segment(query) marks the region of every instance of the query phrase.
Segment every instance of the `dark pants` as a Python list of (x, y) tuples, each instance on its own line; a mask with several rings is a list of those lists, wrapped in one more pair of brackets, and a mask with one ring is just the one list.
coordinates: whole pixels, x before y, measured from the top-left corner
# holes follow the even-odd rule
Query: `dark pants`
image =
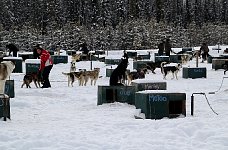
[(54, 65), (49, 65), (51, 66), (46, 66), (43, 71), (42, 75), (43, 79), (43, 86), (41, 87), (46, 88), (47, 88), (51, 87), (49, 79), (49, 75), (51, 70), (53, 66)]
[(13, 52), (13, 57), (17, 57), (17, 51), (11, 51), (8, 53), (11, 54), (11, 52)]
[(205, 61), (209, 55), (208, 52), (206, 52), (202, 53), (203, 62), (204, 61)]

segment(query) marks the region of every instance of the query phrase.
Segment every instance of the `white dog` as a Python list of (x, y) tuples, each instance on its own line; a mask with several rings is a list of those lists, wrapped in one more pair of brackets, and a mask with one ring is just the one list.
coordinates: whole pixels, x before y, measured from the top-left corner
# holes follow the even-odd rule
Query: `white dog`
[(5, 87), (5, 83), (6, 81), (9, 77), (13, 71), (15, 67), (15, 64), (11, 61), (4, 61), (0, 63), (0, 94), (4, 94)]

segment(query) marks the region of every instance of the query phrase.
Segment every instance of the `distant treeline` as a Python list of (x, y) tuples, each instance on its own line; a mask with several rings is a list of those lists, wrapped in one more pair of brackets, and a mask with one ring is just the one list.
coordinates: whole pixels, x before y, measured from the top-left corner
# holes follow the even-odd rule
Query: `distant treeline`
[(227, 44), (228, 40), (227, 26), (228, 22), (228, 4), (227, 0), (0, 0), (0, 39), (2, 46), (7, 42), (15, 42), (24, 49), (26, 49), (35, 42), (43, 42), (45, 46), (50, 47), (53, 45), (58, 45), (67, 49), (78, 49), (78, 44), (83, 41), (87, 42), (91, 49), (141, 49), (156, 48), (159, 41), (166, 38), (170, 38), (174, 47), (184, 47), (196, 45), (200, 45), (203, 41), (211, 45), (219, 43), (223, 44)]

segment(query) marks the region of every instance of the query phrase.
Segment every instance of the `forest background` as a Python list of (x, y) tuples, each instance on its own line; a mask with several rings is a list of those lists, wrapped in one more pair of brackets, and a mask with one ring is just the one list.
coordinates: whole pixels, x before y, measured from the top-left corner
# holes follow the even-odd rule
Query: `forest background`
[(173, 47), (191, 47), (201, 45), (202, 41), (208, 43), (208, 45), (223, 44), (228, 44), (228, 4), (227, 0), (0, 0), (0, 46), (4, 47), (7, 43), (12, 42), (17, 44), (21, 50), (29, 51), (36, 43), (42, 43), (44, 47), (50, 50), (55, 50), (57, 46), (67, 50), (78, 50), (81, 42), (87, 42), (90, 50), (96, 50), (100, 49), (104, 50), (127, 49), (151, 49), (156, 48), (159, 42), (167, 38), (171, 39)]

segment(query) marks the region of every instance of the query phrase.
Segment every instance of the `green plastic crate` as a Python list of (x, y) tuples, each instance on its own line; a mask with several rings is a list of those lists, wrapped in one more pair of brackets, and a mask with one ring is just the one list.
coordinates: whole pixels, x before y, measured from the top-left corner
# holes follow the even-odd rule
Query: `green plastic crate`
[(5, 57), (4, 56), (3, 61), (11, 61), (15, 63), (15, 70), (14, 68), (13, 73), (23, 73), (22, 66), (22, 61), (23, 63), (22, 57)]
[[(106, 68), (106, 77), (110, 77), (115, 68)], [(127, 70), (128, 74), (130, 71), (128, 68)]]
[(187, 52), (188, 51), (192, 51), (193, 50), (192, 47), (186, 47), (182, 48), (182, 51)]
[(212, 69), (218, 70), (219, 69), (224, 69), (223, 67), (223, 63), (224, 65), (227, 60), (228, 62), (228, 59), (212, 59)]
[(66, 55), (67, 56), (61, 55), (53, 55), (51, 56), (53, 60), (54, 65), (55, 64), (62, 63), (68, 63), (68, 56)]
[(0, 94), (0, 118), (3, 118), (4, 121), (6, 121), (8, 117), (10, 120), (10, 100), (8, 96), (4, 94)]
[(182, 63), (181, 58), (182, 54), (177, 54), (179, 55), (170, 55), (170, 62), (173, 63)]
[(145, 61), (141, 60), (143, 61), (133, 61), (133, 69), (139, 70), (138, 69), (146, 68), (146, 64), (154, 61)]
[(102, 105), (104, 103), (121, 102), (123, 103), (134, 104), (135, 100), (135, 87), (133, 86), (98, 86), (98, 98), (97, 105)]
[(67, 50), (67, 54), (70, 56), (73, 56), (71, 55), (76, 54), (76, 50)]
[(40, 65), (40, 59), (28, 59), (25, 61), (26, 73), (26, 74), (31, 73), (37, 73), (39, 69)]
[(136, 90), (137, 91), (152, 90), (166, 90), (167, 88), (167, 83), (162, 81), (144, 80), (146, 79), (136, 79), (138, 80), (134, 80), (132, 83), (132, 86), (135, 86)]
[(106, 77), (110, 77), (114, 69), (110, 68), (111, 69), (107, 68), (106, 69)]
[(129, 58), (133, 58), (137, 57), (137, 52), (128, 51), (127, 54)]
[(3, 92), (11, 98), (14, 98), (15, 96), (14, 84), (14, 80), (6, 80), (5, 87), (5, 92)]
[(186, 116), (186, 94), (184, 93), (166, 93), (153, 91), (149, 92), (144, 92), (146, 91), (142, 92), (136, 92), (135, 97), (135, 105), (136, 109), (141, 109), (141, 113), (144, 113), (147, 120), (148, 119), (161, 119), (165, 117), (170, 118), (172, 118), (177, 117), (181, 115)]
[(207, 76), (207, 71), (206, 67), (197, 67), (199, 68), (195, 67), (195, 68), (184, 67), (182, 71), (183, 75), (183, 78), (193, 78), (191, 79), (200, 78), (206, 78)]
[(144, 54), (138, 55), (139, 58), (146, 59), (150, 59), (151, 56), (150, 53), (148, 54), (146, 54), (142, 55)]
[(121, 59), (105, 59), (105, 64), (116, 65), (118, 65), (121, 61)]
[(155, 56), (155, 62), (169, 62), (170, 60), (169, 56)]

